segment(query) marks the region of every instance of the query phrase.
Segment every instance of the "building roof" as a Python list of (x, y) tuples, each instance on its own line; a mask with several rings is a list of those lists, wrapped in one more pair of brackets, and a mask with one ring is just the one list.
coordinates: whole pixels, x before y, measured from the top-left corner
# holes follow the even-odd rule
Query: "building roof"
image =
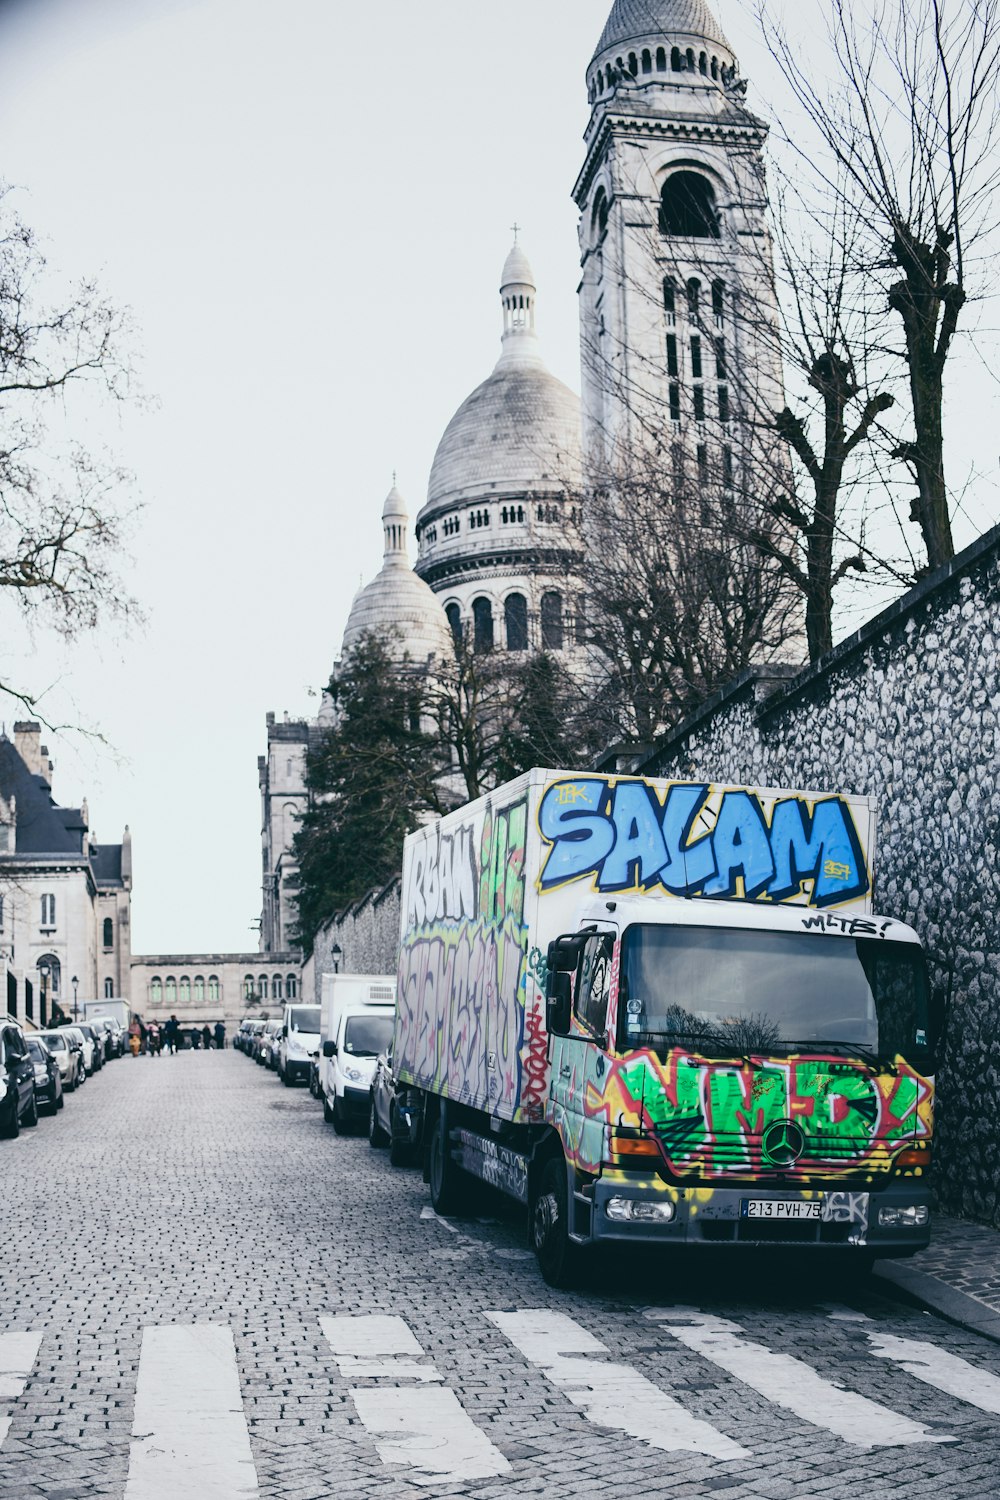
[(616, 0), (594, 54), (595, 58), (611, 49), (644, 39), (671, 40), (675, 36), (696, 37), (719, 45), (731, 53), (732, 48), (706, 0)]
[(57, 807), (45, 782), (40, 776), (33, 776), (12, 742), (5, 735), (0, 740), (0, 794), (8, 803), (13, 795), (16, 799), (16, 853), (35, 855), (82, 855), (83, 824), (79, 811)]
[(91, 862), (96, 883), (103, 887), (110, 886), (115, 887), (123, 885), (122, 862), (122, 845), (100, 845), (91, 849)]

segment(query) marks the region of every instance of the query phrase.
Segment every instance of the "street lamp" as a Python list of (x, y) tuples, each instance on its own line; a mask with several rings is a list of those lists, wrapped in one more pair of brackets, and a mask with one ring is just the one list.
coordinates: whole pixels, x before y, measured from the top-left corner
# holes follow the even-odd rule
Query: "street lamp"
[(78, 990), (78, 977), (73, 976), (71, 980), (73, 991), (73, 1009), (74, 1023), (78, 1018), (77, 992)]
[(338, 943), (332, 946), (331, 955), (333, 961), (335, 974), (339, 974), (339, 964), (344, 952)]

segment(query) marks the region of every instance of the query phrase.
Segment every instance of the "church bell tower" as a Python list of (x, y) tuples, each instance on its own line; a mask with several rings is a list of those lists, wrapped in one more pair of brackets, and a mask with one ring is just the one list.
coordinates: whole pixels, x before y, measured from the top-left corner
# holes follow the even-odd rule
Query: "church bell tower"
[(575, 186), (582, 264), (580, 295), (584, 448), (587, 463), (611, 473), (649, 451), (672, 480), (736, 489), (753, 463), (755, 443), (773, 444), (762, 423), (784, 404), (776, 330), (771, 241), (766, 221), (763, 164), (766, 126), (749, 111), (735, 53), (705, 0), (616, 0), (588, 70), (589, 119), (584, 166)]

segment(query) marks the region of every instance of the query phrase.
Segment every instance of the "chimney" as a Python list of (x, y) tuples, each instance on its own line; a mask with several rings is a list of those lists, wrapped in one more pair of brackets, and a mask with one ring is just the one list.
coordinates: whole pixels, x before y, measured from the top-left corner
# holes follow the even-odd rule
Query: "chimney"
[(121, 871), (123, 882), (128, 890), (131, 886), (132, 872), (132, 841), (129, 826), (126, 825), (123, 836), (121, 854)]
[(15, 747), (32, 776), (39, 776), (43, 774), (42, 765), (42, 752), (40, 739), (41, 727), (38, 722), (24, 721), (14, 724), (14, 739)]

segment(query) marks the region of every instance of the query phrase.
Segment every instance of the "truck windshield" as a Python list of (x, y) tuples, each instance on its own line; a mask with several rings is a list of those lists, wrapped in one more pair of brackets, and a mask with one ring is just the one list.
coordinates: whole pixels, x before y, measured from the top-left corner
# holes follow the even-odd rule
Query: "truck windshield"
[(392, 1016), (374, 1016), (358, 1015), (347, 1019), (345, 1030), (344, 1051), (355, 1056), (377, 1056), (388, 1047), (392, 1039), (394, 1022)]
[(685, 1045), (730, 1056), (818, 1045), (857, 1050), (883, 1058), (916, 1058), (927, 1049), (928, 989), (923, 952), (915, 945), (864, 938), (697, 927), (636, 925), (626, 931), (621, 952), (620, 1047)]
[(290, 1028), (305, 1033), (320, 1034), (320, 1007), (295, 1007), (290, 1010)]

